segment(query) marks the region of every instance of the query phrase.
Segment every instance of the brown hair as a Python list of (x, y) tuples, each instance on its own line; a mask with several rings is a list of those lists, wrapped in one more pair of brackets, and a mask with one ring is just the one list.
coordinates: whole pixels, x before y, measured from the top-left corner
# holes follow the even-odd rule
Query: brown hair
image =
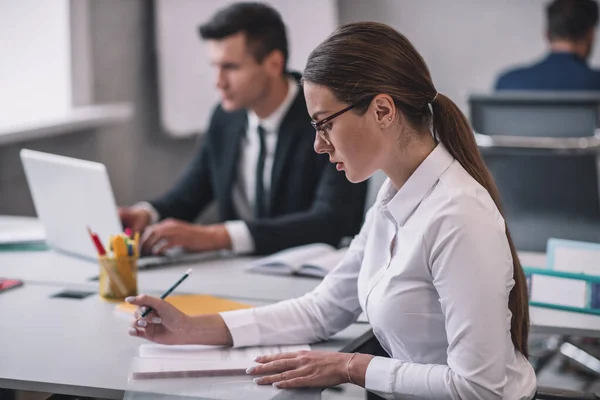
[[(390, 27), (379, 23), (364, 22), (345, 25), (337, 30), (310, 54), (304, 73), (303, 80), (328, 87), (339, 100), (348, 104), (359, 104), (352, 112), (363, 114), (376, 94), (385, 93), (390, 95), (411, 126), (415, 128), (425, 128), (432, 122), (434, 134), (469, 174), (488, 191), (496, 205), (500, 209), (500, 196), (492, 177), (485, 165), (477, 147), (472, 130), (466, 118), (454, 102), (436, 90), (425, 62), (419, 53), (405, 37)], [(515, 284), (509, 295), (509, 308), (512, 313), (511, 336), (513, 344), (524, 356), (528, 356), (527, 343), (529, 324), (529, 311), (525, 276), (507, 226), (506, 234), (513, 260), (513, 273)], [(431, 102), (433, 116), (428, 106)]]

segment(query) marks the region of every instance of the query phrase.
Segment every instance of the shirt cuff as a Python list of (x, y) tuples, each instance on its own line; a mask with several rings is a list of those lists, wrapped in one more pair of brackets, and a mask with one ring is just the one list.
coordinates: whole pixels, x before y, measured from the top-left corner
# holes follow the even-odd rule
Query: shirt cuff
[(158, 222), (160, 219), (160, 215), (156, 209), (151, 203), (144, 201), (145, 202), (140, 202), (136, 203), (133, 207), (139, 208), (147, 211), (150, 215), (150, 224), (154, 224)]
[(243, 347), (260, 345), (260, 335), (259, 326), (255, 316), (254, 309), (244, 309), (242, 310), (229, 311), (220, 313), (220, 314), (229, 330), (233, 340), (233, 347)]
[(384, 398), (393, 398), (393, 389), (397, 371), (400, 361), (383, 357), (374, 357), (370, 362), (367, 368), (365, 378), (365, 389)]
[(224, 225), (230, 237), (232, 245), (232, 251), (237, 254), (246, 254), (251, 253), (255, 250), (254, 242), (253, 238), (247, 225), (244, 221), (239, 220), (235, 221), (227, 221)]

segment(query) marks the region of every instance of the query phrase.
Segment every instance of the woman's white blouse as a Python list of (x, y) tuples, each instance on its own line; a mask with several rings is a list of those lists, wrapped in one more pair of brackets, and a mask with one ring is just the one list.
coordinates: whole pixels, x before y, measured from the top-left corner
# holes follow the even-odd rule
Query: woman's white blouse
[(509, 293), (514, 284), (512, 259), (505, 231), (504, 221), (488, 192), (473, 179), (440, 143), (417, 169), (398, 192), (389, 180), (384, 183), (360, 233), (355, 237), (344, 259), (316, 289), (302, 297), (259, 308), (221, 313), (231, 332), (235, 346), (306, 343), (323, 340), (353, 323), (361, 312), (365, 312), (377, 338), (391, 358), (376, 357), (370, 362), (366, 374), (366, 389), (387, 398), (468, 399), (530, 399), (535, 392), (536, 382), (534, 371), (524, 356), (515, 349), (510, 336), (511, 314), (508, 307)]

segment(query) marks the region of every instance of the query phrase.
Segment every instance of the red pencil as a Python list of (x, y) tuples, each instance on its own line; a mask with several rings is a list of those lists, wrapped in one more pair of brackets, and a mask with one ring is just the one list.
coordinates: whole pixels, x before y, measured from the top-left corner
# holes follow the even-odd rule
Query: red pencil
[(106, 255), (106, 251), (100, 240), (96, 234), (88, 227), (87, 228), (88, 232), (97, 250), (97, 251), (100, 256), (104, 256)]

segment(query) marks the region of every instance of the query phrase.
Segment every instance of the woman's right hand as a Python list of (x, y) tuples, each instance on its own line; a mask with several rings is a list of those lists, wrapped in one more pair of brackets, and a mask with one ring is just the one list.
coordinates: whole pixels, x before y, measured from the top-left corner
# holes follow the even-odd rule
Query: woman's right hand
[[(135, 314), (136, 318), (129, 331), (129, 335), (143, 338), (161, 344), (190, 344), (191, 325), (191, 318), (166, 301), (159, 298), (143, 295), (128, 297), (125, 301), (139, 307)], [(145, 318), (141, 318), (141, 315), (148, 306), (153, 309)]]

